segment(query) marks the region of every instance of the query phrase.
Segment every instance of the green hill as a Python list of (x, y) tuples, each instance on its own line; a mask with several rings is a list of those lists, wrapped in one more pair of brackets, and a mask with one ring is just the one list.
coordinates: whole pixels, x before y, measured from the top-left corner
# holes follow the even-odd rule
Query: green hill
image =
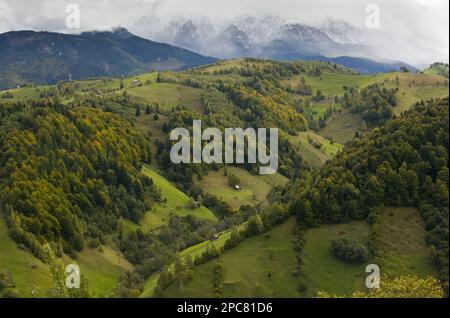
[(0, 89), (15, 87), (16, 85), (33, 84), (52, 84), (62, 80), (67, 80), (69, 76), (75, 79), (79, 79), (104, 76), (120, 76), (145, 72), (149, 70), (167, 69), (174, 70), (186, 68), (214, 62), (215, 58), (205, 57), (195, 53), (166, 44), (154, 42), (136, 36), (121, 27), (111, 32), (86, 32), (79, 34), (66, 34), (46, 32), (21, 31), (4, 33), (0, 35), (0, 67), (2, 71), (0, 78)]
[[(448, 131), (448, 98), (415, 105), (402, 116), (393, 120), (365, 135), (355, 139), (338, 155), (327, 164), (314, 179), (312, 184), (297, 193), (292, 208), (297, 214), (297, 219), (306, 226), (328, 223), (340, 223), (364, 218), (373, 223), (377, 216), (376, 211), (381, 206), (413, 206), (419, 209), (425, 223), (428, 243), (435, 252), (434, 264), (439, 270), (439, 277), (444, 287), (449, 287), (446, 283), (448, 258)], [(406, 272), (431, 273), (427, 260), (432, 256), (424, 250), (423, 241), (422, 224), (407, 224), (403, 219), (407, 217), (417, 221), (417, 216), (404, 209), (392, 209), (386, 213), (397, 215), (388, 221), (381, 221), (381, 246), (390, 246), (381, 251), (381, 257), (388, 265), (391, 260), (394, 266), (403, 266), (403, 270), (392, 270), (393, 273)], [(390, 258), (388, 250), (394, 252), (402, 249), (406, 254)], [(393, 235), (404, 232), (403, 242)], [(392, 232), (392, 239), (384, 238), (385, 231)], [(396, 245), (402, 243), (406, 244), (398, 249)], [(398, 226), (397, 231), (388, 228)], [(430, 157), (430, 153), (436, 154)], [(418, 167), (430, 167), (424, 169)]]
[[(115, 78), (108, 77), (62, 82), (47, 86), (28, 86), (0, 92), (0, 187), (0, 205), (4, 212), (0, 229), (0, 271), (10, 285), (14, 282), (19, 295), (30, 296), (34, 286), (42, 286), (41, 293), (51, 285), (47, 268), (41, 261), (43, 243), (49, 243), (65, 263), (77, 262), (95, 294), (125, 297), (151, 297), (164, 270), (174, 268), (178, 257), (203, 256), (212, 247), (223, 249), (233, 227), (240, 227), (269, 211), (278, 215), (269, 215), (262, 224), (279, 224), (285, 217), (285, 206), (289, 205), (300, 226), (306, 227), (303, 254), (294, 253), (293, 219), (263, 235), (249, 237), (219, 256), (224, 273), (223, 296), (268, 297), (315, 296), (320, 289), (339, 294), (362, 290), (363, 264), (350, 264), (336, 258), (330, 251), (331, 242), (337, 238), (355, 238), (365, 246), (376, 248), (366, 261), (379, 262), (386, 273), (396, 276), (405, 274), (434, 275), (445, 281), (448, 241), (444, 238), (448, 231), (448, 141), (448, 101), (435, 99), (448, 97), (448, 80), (437, 74), (396, 72), (363, 76), (334, 63), (300, 61), (285, 63), (247, 58), (226, 61), (178, 72), (167, 71)], [(193, 119), (201, 119), (203, 127), (279, 127), (279, 170), (275, 175), (256, 175), (240, 167), (202, 164), (194, 165), (172, 164), (169, 155), (172, 144), (167, 135), (176, 127), (191, 128)], [(216, 259), (194, 267), (194, 276), (181, 291), (177, 283), (171, 285), (162, 295), (179, 297), (214, 296), (211, 273), (216, 266)], [(299, 254), (305, 256), (299, 270), (296, 258)], [(299, 283), (306, 283), (307, 290), (298, 291)]]
[[(222, 249), (227, 241), (231, 236), (231, 230), (226, 230), (217, 234), (217, 238), (210, 240), (204, 241), (179, 252), (178, 255), (183, 258), (185, 258), (189, 256), (193, 258), (200, 256), (206, 251), (210, 248)], [(160, 273), (159, 272), (155, 272), (147, 279), (144, 285), (142, 292), (139, 297), (146, 298), (153, 297), (154, 293)], [(171, 270), (173, 270), (173, 264), (168, 264)], [(241, 224), (238, 228), (243, 228), (245, 224)]]
[(449, 93), (449, 85), (448, 80), (438, 75), (433, 74), (407, 73), (396, 73), (395, 77), (391, 77), (389, 81), (385, 82), (386, 87), (398, 87), (399, 89), (396, 95), (398, 99), (398, 103), (396, 107), (394, 107), (394, 113), (398, 115), (407, 110), (415, 103), (432, 99), (437, 99), (447, 97)]
[[(26, 249), (20, 246), (10, 238), (10, 237), (3, 219), (0, 219), (0, 255), (0, 273), (7, 273), (13, 284), (6, 286), (14, 289), (21, 297), (45, 297), (52, 286), (52, 279), (47, 265), (35, 257)], [(75, 254), (77, 258), (73, 259), (65, 254), (62, 259), (66, 265), (76, 263), (80, 268), (80, 272), (87, 280), (89, 290), (99, 296), (111, 295), (118, 282), (119, 277), (127, 271), (132, 270), (133, 266), (127, 261), (119, 251), (108, 246), (100, 246), (97, 248), (87, 248), (81, 252)]]
[(433, 63), (430, 67), (424, 70), (423, 73), (428, 74), (439, 75), (444, 77), (448, 79), (449, 77), (449, 66), (448, 64), (440, 63)]
[(164, 110), (170, 110), (180, 105), (182, 105), (196, 110), (199, 112), (203, 112), (202, 96), (202, 91), (199, 89), (176, 84), (164, 83), (156, 83), (146, 86), (131, 88), (126, 91), (132, 96), (140, 98), (147, 103), (156, 103)]
[[(423, 278), (431, 276), (437, 277), (436, 266), (433, 262), (433, 258), (430, 247), (426, 245), (425, 238), (426, 234), (424, 224), (417, 209), (404, 207), (400, 208), (389, 207), (381, 210), (378, 221), (373, 226), (360, 221), (336, 225), (325, 225), (306, 231), (305, 238), (306, 242), (303, 253), (304, 261), (303, 269), (305, 282), (308, 288), (304, 295), (311, 297), (315, 297), (319, 291), (325, 291), (329, 293), (340, 295), (350, 295), (356, 291), (366, 291), (365, 281), (367, 274), (365, 268), (367, 264), (378, 264), (382, 276), (386, 275), (391, 278), (407, 275), (413, 275)], [(359, 243), (364, 245), (368, 250), (370, 245), (375, 248), (375, 256), (372, 252), (365, 262), (359, 264), (338, 259), (333, 254), (331, 248), (331, 241), (340, 238), (355, 240)]]
[(174, 283), (163, 293), (163, 297), (191, 298), (198, 297), (214, 297), (212, 280), (213, 280), (212, 272), (217, 261), (224, 267), (223, 290), (224, 297), (298, 297), (296, 281), (293, 275), (296, 267), (295, 254), (293, 246), (295, 222), (293, 218), (281, 225), (277, 226), (265, 234), (248, 239), (236, 247), (226, 252), (217, 259), (195, 268), (193, 278), (184, 285), (182, 292), (178, 284)]
[(177, 216), (184, 217), (189, 215), (209, 221), (216, 222), (217, 218), (211, 211), (203, 206), (193, 209), (188, 208), (187, 205), (190, 199), (189, 197), (174, 186), (166, 179), (156, 172), (149, 166), (143, 166), (142, 173), (152, 179), (155, 185), (161, 192), (162, 201), (154, 205), (151, 211), (148, 211), (138, 225), (127, 220), (123, 220), (124, 228), (130, 230), (134, 230), (139, 227), (146, 231), (154, 230), (169, 222), (170, 218), (175, 215)]
[(318, 134), (323, 137), (328, 139), (332, 139), (336, 142), (343, 144), (345, 144), (350, 141), (354, 138), (356, 133), (360, 133), (367, 132), (368, 129), (366, 124), (359, 114), (355, 114), (351, 113), (346, 110), (342, 110), (342, 111), (330, 117), (326, 124), (322, 129), (318, 131)]
[[(375, 83), (379, 84), (384, 88), (396, 90), (396, 106), (392, 108), (392, 112), (397, 116), (409, 109), (415, 103), (426, 100), (447, 97), (449, 90), (448, 81), (439, 76), (431, 74), (410, 73), (396, 72), (387, 74), (373, 75), (358, 83), (353, 87), (363, 87)], [(358, 113), (350, 113), (348, 110), (337, 108), (337, 111), (326, 119), (324, 126), (319, 130), (319, 134), (327, 139), (331, 138), (340, 143), (344, 144), (353, 139), (356, 132), (363, 133), (368, 131), (368, 123), (363, 120), (362, 116)], [(317, 109), (318, 114), (321, 115), (327, 104), (332, 106), (335, 102), (330, 100), (329, 102), (321, 102), (321, 104), (315, 105), (310, 109)], [(345, 92), (341, 89), (337, 95), (343, 94)], [(324, 87), (328, 87), (326, 83)], [(323, 80), (326, 81), (326, 76)]]

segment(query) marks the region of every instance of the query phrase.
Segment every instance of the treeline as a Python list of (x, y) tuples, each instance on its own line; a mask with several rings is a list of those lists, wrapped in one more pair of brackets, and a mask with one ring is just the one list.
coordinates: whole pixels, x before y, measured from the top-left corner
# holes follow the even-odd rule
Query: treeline
[(267, 80), (288, 78), (294, 76), (294, 75), (307, 74), (311, 76), (320, 76), (324, 72), (346, 74), (356, 74), (356, 72), (341, 65), (329, 62), (304, 61), (288, 62), (282, 62), (253, 58), (245, 58), (244, 61), (243, 66), (236, 66), (232, 65), (227, 68), (222, 68), (218, 70), (214, 69), (213, 71), (207, 70), (212, 66), (208, 65), (194, 69), (189, 71), (190, 74), (216, 75), (237, 74), (246, 77), (258, 77), (268, 79)]
[(81, 251), (89, 240), (104, 241), (105, 235), (117, 229), (119, 219), (124, 218), (137, 222), (150, 209), (153, 200), (158, 200), (160, 196), (151, 179), (140, 174), (141, 162), (151, 162), (150, 144), (146, 139), (134, 131), (130, 124), (118, 116), (94, 109), (82, 107), (73, 108), (51, 101), (41, 101), (1, 107), (0, 150), (0, 185), (2, 189), (0, 196), (0, 205), (9, 227), (10, 234), (17, 242), (25, 245), (38, 257), (42, 258), (42, 245), (48, 241), (60, 256), (62, 252), (69, 253), (73, 250)]
[(357, 219), (367, 218), (374, 207), (381, 206), (415, 206), (419, 208), (425, 221), (427, 233), (427, 241), (433, 248), (440, 273), (440, 279), (448, 290), (448, 222), (449, 196), (448, 192), (449, 174), (448, 164), (449, 150), (449, 120), (448, 99), (418, 103), (402, 117), (389, 121), (383, 126), (351, 142), (348, 147), (328, 164), (309, 182), (302, 180), (292, 187), (296, 189), (291, 208), (296, 214), (299, 223), (309, 226), (325, 223), (337, 223)]
[[(247, 238), (256, 236), (268, 231), (275, 226), (284, 223), (291, 214), (285, 205), (279, 204), (272, 204), (272, 205), (259, 211), (257, 208), (250, 206), (242, 206), (240, 213), (242, 214), (241, 223), (234, 223), (234, 225), (230, 230), (230, 238), (226, 240), (223, 246), (219, 248), (211, 244), (207, 247), (203, 253), (193, 258), (189, 255), (182, 259), (179, 257), (175, 257), (174, 266), (168, 265), (164, 266), (160, 273), (155, 290), (156, 296), (161, 296), (162, 292), (174, 282), (179, 282), (181, 290), (183, 285), (193, 277), (193, 266), (197, 266), (219, 258), (224, 252), (237, 246)], [(214, 288), (216, 297), (222, 297), (220, 270), (217, 267), (214, 274)]]
[(268, 231), (275, 226), (283, 223), (291, 215), (288, 209), (283, 205), (277, 203), (258, 211), (254, 207), (246, 206), (240, 208), (252, 215), (245, 219), (247, 220), (244, 226), (234, 226), (231, 230), (230, 237), (224, 244), (223, 248), (218, 249), (210, 246), (206, 251), (194, 260), (194, 265), (199, 265), (205, 263), (218, 257), (225, 251), (234, 248), (247, 238), (253, 237), (259, 235)]
[[(160, 271), (161, 273), (159, 284), (161, 291), (180, 277), (167, 265), (178, 261), (185, 265), (178, 267), (187, 270), (195, 264), (197, 265), (214, 258), (220, 254), (218, 250), (210, 248), (202, 255), (192, 260), (187, 264), (185, 260), (179, 260), (177, 253), (189, 247), (205, 241), (216, 239), (216, 234), (244, 223), (252, 217), (260, 212), (259, 208), (251, 206), (242, 206), (239, 210), (227, 216), (223, 216), (218, 223), (208, 222), (191, 216), (183, 217), (172, 216), (168, 224), (146, 233), (139, 229), (125, 234), (121, 228), (117, 237), (119, 247), (126, 258), (132, 263), (136, 265), (134, 270), (121, 277), (117, 293), (121, 297), (132, 297), (141, 293), (146, 279), (155, 272)], [(195, 192), (189, 192), (189, 196), (195, 196)], [(203, 205), (208, 204), (204, 198)]]
[(176, 254), (180, 251), (191, 246), (211, 238), (216, 229), (216, 225), (191, 216), (183, 217), (172, 216), (168, 224), (162, 226), (154, 231), (145, 232), (140, 229), (125, 234), (122, 229), (119, 232), (118, 237), (120, 249), (124, 255), (135, 267), (133, 271), (124, 275), (120, 278), (117, 293), (119, 297), (136, 297), (142, 292), (145, 281), (154, 272), (162, 270), (166, 264), (172, 263), (176, 258)]

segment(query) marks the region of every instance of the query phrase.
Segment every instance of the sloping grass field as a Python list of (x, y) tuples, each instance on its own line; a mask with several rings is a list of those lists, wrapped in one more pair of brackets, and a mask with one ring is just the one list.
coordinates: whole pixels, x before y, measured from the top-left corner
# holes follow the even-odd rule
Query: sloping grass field
[(389, 77), (389, 74), (361, 75), (353, 75), (330, 73), (325, 72), (320, 76), (309, 76), (304, 74), (295, 76), (288, 80), (281, 81), (283, 82), (281, 83), (290, 84), (294, 87), (299, 83), (302, 77), (304, 78), (307, 85), (310, 85), (313, 91), (313, 96), (319, 89), (326, 97), (333, 97), (336, 95), (342, 95), (344, 92), (344, 86), (351, 87), (360, 87), (369, 85), (384, 79), (384, 78)]
[(306, 242), (303, 253), (304, 261), (303, 270), (308, 289), (302, 296), (315, 297), (319, 291), (324, 291), (338, 295), (350, 295), (356, 291), (365, 291), (365, 279), (367, 275), (364, 268), (369, 264), (378, 264), (382, 276), (395, 277), (406, 275), (414, 275), (420, 277), (436, 276), (436, 271), (431, 250), (425, 243), (425, 231), (423, 222), (417, 209), (404, 207), (388, 207), (381, 212), (379, 221), (373, 230), (376, 234), (373, 242), (376, 250), (376, 256), (370, 253), (368, 260), (361, 264), (351, 263), (337, 259), (331, 252), (331, 243), (333, 239), (344, 238), (355, 240), (366, 246), (371, 238), (369, 225), (364, 222), (354, 222), (346, 224), (326, 225), (308, 230), (305, 234)]
[(80, 269), (80, 274), (84, 276), (88, 283), (88, 290), (92, 293), (94, 297), (103, 297), (111, 295), (118, 282), (119, 277), (127, 271), (131, 271), (133, 267), (124, 257), (119, 251), (108, 246), (103, 246), (94, 249), (87, 247), (81, 252), (76, 254), (76, 259), (74, 260), (67, 256), (62, 257), (65, 265), (76, 263)]
[[(20, 249), (14, 241), (9, 236), (6, 225), (3, 219), (0, 219), (0, 272), (10, 274), (14, 287), (13, 289), (22, 297), (44, 297), (49, 289), (53, 286), (48, 266), (38, 259), (33, 256), (30, 252)], [(81, 274), (87, 279), (88, 285), (88, 290), (98, 296), (106, 296), (112, 292), (118, 281), (119, 276), (128, 270), (132, 270), (132, 266), (128, 261), (124, 259), (121, 253), (107, 246), (101, 246), (101, 248), (92, 249), (87, 247), (81, 252), (76, 254), (75, 261), (65, 254), (61, 260), (66, 265), (75, 263), (79, 265)]]
[[(231, 236), (231, 230), (226, 230), (220, 233), (219, 232), (217, 239), (205, 241), (190, 247), (180, 252), (178, 255), (183, 258), (189, 256), (191, 256), (193, 260), (198, 256), (202, 255), (209, 247), (213, 247), (217, 249), (222, 249), (225, 243)], [(159, 276), (159, 272), (154, 272), (147, 280), (144, 286), (144, 290), (140, 296), (142, 298), (148, 298), (154, 296), (154, 290), (157, 285), (157, 283)], [(237, 227), (239, 230), (244, 228), (246, 224), (245, 222)], [(170, 264), (168, 269), (173, 270), (173, 264)]]
[(338, 259), (332, 254), (331, 247), (332, 240), (340, 238), (345, 238), (358, 241), (361, 244), (367, 245), (369, 238), (369, 225), (364, 222), (351, 222), (353, 223), (334, 225), (326, 225), (306, 231), (305, 236), (306, 242), (303, 253), (304, 263), (303, 270), (308, 289), (302, 296), (315, 297), (319, 291), (324, 291), (340, 295), (350, 295), (355, 291), (359, 290), (363, 291), (366, 277), (365, 269), (366, 265), (371, 263), (370, 259), (365, 264), (357, 264), (351, 263)]
[(378, 260), (382, 273), (395, 277), (402, 275), (415, 275), (419, 277), (435, 276), (437, 272), (433, 260), (432, 251), (426, 244), (425, 240), (426, 234), (423, 222), (418, 210), (414, 208), (402, 207), (389, 207), (382, 211), (379, 222), (376, 228), (377, 236), (375, 243), (376, 250), (379, 252)]
[(206, 192), (216, 196), (229, 204), (233, 208), (238, 209), (242, 205), (256, 205), (259, 203), (266, 203), (267, 199), (266, 198), (272, 187), (276, 185), (283, 185), (287, 183), (287, 178), (277, 173), (273, 175), (253, 175), (244, 169), (235, 167), (227, 167), (227, 174), (237, 176), (241, 182), (240, 185), (240, 190), (233, 189), (227, 182), (227, 176), (224, 175), (224, 170), (214, 171), (209, 173), (200, 180), (199, 184), (202, 188)]
[(203, 206), (195, 209), (188, 209), (186, 206), (189, 200), (188, 196), (179, 190), (166, 179), (148, 166), (144, 166), (142, 172), (153, 180), (157, 188), (161, 190), (161, 194), (163, 202), (159, 203), (155, 203), (151, 211), (147, 212), (139, 225), (127, 220), (123, 220), (124, 229), (134, 230), (140, 227), (145, 231), (149, 231), (154, 230), (169, 222), (171, 216), (176, 215), (182, 217), (190, 215), (213, 222), (217, 222), (217, 218), (212, 211)]
[[(301, 132), (296, 136), (291, 136), (290, 138), (293, 143), (299, 147), (300, 154), (306, 161), (309, 165), (316, 168), (320, 168), (325, 162), (333, 157), (340, 151), (345, 147), (343, 145), (336, 142), (332, 142), (315, 133), (312, 130), (307, 132)], [(320, 145), (320, 148), (317, 147)]]
[(225, 297), (298, 297), (296, 280), (293, 274), (295, 270), (296, 262), (295, 254), (293, 247), (295, 221), (292, 217), (285, 223), (274, 228), (267, 233), (247, 239), (239, 245), (221, 255), (218, 260), (214, 260), (196, 267), (193, 279), (184, 285), (183, 292), (175, 282), (163, 293), (163, 297), (213, 297), (212, 272), (215, 263), (220, 262), (224, 269), (223, 293)]
[(362, 119), (361, 115), (357, 114), (350, 113), (346, 110), (342, 110), (342, 111), (338, 113), (333, 115), (327, 122), (324, 128), (323, 128), (317, 133), (321, 136), (327, 139), (332, 140), (340, 144), (344, 144), (350, 141), (354, 138), (356, 132), (363, 132), (367, 131), (367, 127)]
[(178, 106), (184, 106), (198, 111), (199, 112), (203, 112), (202, 94), (202, 90), (182, 85), (167, 83), (153, 83), (151, 84), (127, 89), (128, 94), (131, 96), (140, 98), (146, 102), (154, 104), (159, 104), (161, 110), (170, 110)]
[[(320, 89), (325, 96), (329, 94), (341, 96), (344, 92), (343, 86), (354, 87), (361, 87), (376, 83), (378, 83), (388, 88), (398, 88), (397, 96), (397, 105), (393, 108), (394, 114), (399, 115), (410, 108), (413, 104), (422, 100), (428, 100), (434, 98), (443, 98), (449, 96), (449, 91), (448, 80), (438, 75), (395, 72), (383, 74), (356, 76), (337, 74), (326, 74), (320, 77), (305, 77), (306, 83), (312, 86), (313, 90)], [(360, 115), (356, 114), (351, 114), (344, 109), (328, 119), (326, 126), (319, 131), (320, 135), (328, 139), (332, 139), (337, 142), (343, 144), (353, 139), (356, 131), (363, 132), (368, 130)], [(328, 100), (312, 107), (317, 108), (317, 112), (319, 113), (335, 102)]]
[[(395, 76), (392, 77), (385, 83), (386, 87), (391, 88), (398, 87), (399, 89), (396, 95), (398, 102), (397, 106), (393, 108), (395, 114), (398, 115), (407, 110), (415, 103), (422, 100), (425, 101), (430, 99), (443, 98), (449, 96), (449, 91), (448, 80), (443, 77), (438, 75), (426, 74), (404, 73), (395, 73)], [(398, 77), (398, 83), (396, 78), (396, 77)]]
[(10, 273), (14, 288), (22, 297), (31, 297), (34, 295), (38, 296), (39, 295), (43, 296), (44, 289), (51, 288), (51, 283), (50, 274), (47, 266), (29, 252), (25, 250), (19, 249), (15, 241), (10, 238), (5, 222), (1, 216), (0, 219), (0, 272), (5, 273)]

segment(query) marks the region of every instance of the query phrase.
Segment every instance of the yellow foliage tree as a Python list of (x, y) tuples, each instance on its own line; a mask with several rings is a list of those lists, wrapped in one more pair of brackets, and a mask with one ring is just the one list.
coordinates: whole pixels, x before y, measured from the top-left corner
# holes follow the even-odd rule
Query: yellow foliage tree
[[(389, 279), (386, 277), (382, 279), (380, 288), (376, 289), (371, 289), (368, 293), (356, 292), (348, 298), (444, 298), (444, 292), (438, 281), (434, 277), (420, 278), (413, 276), (402, 276), (394, 279)], [(345, 296), (341, 296), (325, 292), (319, 292), (317, 296), (319, 298), (346, 298)]]

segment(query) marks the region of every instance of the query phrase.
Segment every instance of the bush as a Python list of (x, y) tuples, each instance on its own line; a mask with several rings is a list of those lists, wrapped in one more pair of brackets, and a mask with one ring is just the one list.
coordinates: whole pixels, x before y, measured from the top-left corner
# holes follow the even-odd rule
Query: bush
[(229, 174), (227, 178), (228, 185), (233, 188), (235, 188), (235, 187), (240, 185), (240, 180), (237, 176), (230, 174)]
[(191, 198), (186, 204), (186, 208), (190, 210), (193, 210), (200, 207), (201, 205), (200, 203)]
[(224, 246), (224, 250), (228, 250), (233, 248), (237, 246), (243, 239), (241, 235), (237, 229), (233, 229), (231, 233), (231, 235), (229, 239), (225, 242)]
[(8, 290), (5, 290), (2, 297), (5, 298), (18, 298), (19, 296), (17, 292), (12, 290), (6, 289)]
[(331, 247), (333, 254), (338, 258), (346, 261), (362, 263), (367, 259), (368, 255), (367, 248), (355, 241), (351, 241), (346, 239), (336, 239), (332, 241)]
[(300, 280), (298, 283), (298, 287), (297, 285), (298, 292), (303, 293), (307, 291), (308, 290), (308, 286), (306, 282), (301, 279)]
[(94, 249), (95, 248), (99, 247), (101, 244), (99, 239), (97, 238), (93, 238), (95, 239), (91, 239), (88, 244), (89, 247)]
[(6, 99), (10, 99), (14, 98), (14, 95), (10, 92), (6, 92), (0, 96), (2, 97), (0, 98)]
[(220, 263), (216, 263), (213, 269), (213, 278), (214, 294), (216, 298), (219, 298), (223, 296), (223, 273), (224, 269)]
[(255, 236), (260, 234), (263, 233), (264, 229), (264, 224), (259, 215), (253, 215), (249, 220), (247, 224), (246, 232), (246, 236), (249, 237)]

